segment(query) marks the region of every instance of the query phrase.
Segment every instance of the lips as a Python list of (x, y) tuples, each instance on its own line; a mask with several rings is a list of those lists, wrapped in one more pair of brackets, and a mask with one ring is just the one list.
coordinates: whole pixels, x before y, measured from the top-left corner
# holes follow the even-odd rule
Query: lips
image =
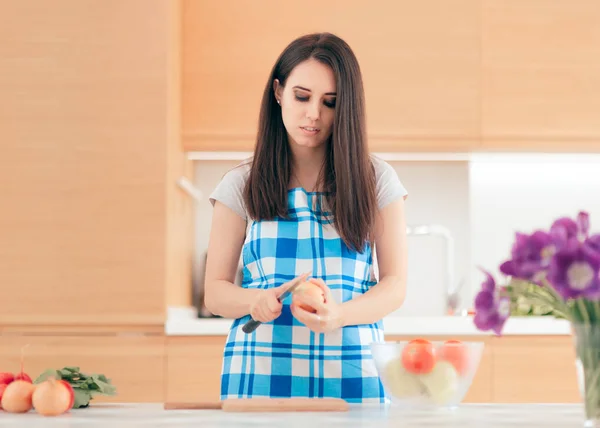
[(302, 129), (309, 132), (317, 132), (321, 130), (319, 128), (304, 126), (306, 127), (299, 127)]

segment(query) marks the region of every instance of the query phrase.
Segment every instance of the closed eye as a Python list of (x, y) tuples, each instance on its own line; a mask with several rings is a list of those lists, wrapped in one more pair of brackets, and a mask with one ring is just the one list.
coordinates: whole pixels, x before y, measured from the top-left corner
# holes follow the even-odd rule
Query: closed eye
[[(310, 97), (305, 96), (301, 96), (296, 94), (295, 97), (296, 100), (300, 102), (305, 102), (309, 101)], [(335, 108), (335, 99), (331, 101), (326, 100), (324, 101), (324, 105), (329, 108)]]

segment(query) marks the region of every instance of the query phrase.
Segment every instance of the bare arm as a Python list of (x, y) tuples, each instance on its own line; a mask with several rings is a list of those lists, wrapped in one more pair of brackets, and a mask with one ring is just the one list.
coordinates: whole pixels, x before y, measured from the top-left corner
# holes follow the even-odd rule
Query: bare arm
[(342, 322), (343, 326), (374, 323), (401, 307), (406, 295), (407, 266), (406, 224), (404, 206), (404, 199), (400, 199), (386, 206), (381, 212), (376, 223), (375, 234), (375, 241), (380, 281), (364, 294), (341, 304)]
[(217, 201), (214, 206), (211, 229), (209, 240), (205, 284), (205, 305), (211, 313), (227, 318), (239, 318), (249, 314), (251, 310), (251, 306), (260, 292), (258, 289), (245, 289), (233, 283), (237, 272), (241, 250), (245, 237), (246, 221), (232, 210), (223, 204)]

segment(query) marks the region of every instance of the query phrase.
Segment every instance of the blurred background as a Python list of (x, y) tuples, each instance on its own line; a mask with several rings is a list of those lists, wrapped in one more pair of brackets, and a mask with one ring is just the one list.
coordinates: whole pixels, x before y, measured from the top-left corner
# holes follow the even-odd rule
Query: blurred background
[[(227, 170), (251, 154), (262, 91), (277, 56), (292, 39), (309, 32), (330, 31), (347, 40), (360, 61), (365, 84), (370, 150), (392, 164), (410, 194), (406, 206), (409, 229), (409, 277), (407, 302), (394, 316), (437, 316), (468, 311), (483, 278), (478, 265), (497, 273), (497, 266), (508, 257), (514, 233), (548, 227), (557, 216), (575, 216), (580, 209), (589, 211), (594, 232), (600, 225), (600, 2), (593, 0), (480, 0), (320, 1), (286, 2), (267, 0), (0, 0), (0, 193), (0, 327), (4, 333), (38, 332), (84, 334), (95, 331), (162, 335), (170, 315), (182, 309), (196, 317), (210, 317), (202, 305), (204, 261), (212, 212), (207, 196)], [(151, 353), (154, 341), (126, 349)]]

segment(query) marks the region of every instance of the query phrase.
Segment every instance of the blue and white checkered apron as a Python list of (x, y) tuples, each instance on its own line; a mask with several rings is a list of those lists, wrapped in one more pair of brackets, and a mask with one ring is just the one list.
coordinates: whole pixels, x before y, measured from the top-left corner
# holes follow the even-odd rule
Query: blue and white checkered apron
[[(383, 341), (383, 321), (371, 325), (349, 326), (328, 334), (315, 334), (293, 317), (290, 310), (291, 296), (284, 300), (281, 315), (272, 322), (261, 324), (252, 334), (245, 334), (241, 329), (250, 316), (234, 320), (226, 342), (222, 370), (221, 399), (261, 397), (285, 398), (294, 397), (330, 397), (341, 398), (351, 403), (388, 402), (371, 356), (369, 344), (374, 341)], [(330, 222), (330, 214), (321, 209), (322, 194), (306, 192), (303, 188), (295, 188), (288, 191), (289, 219), (278, 219), (271, 221), (250, 222), (243, 248), (244, 272), (242, 286), (249, 288), (266, 288), (279, 286), (305, 272), (312, 271), (312, 276), (322, 278), (331, 290), (335, 300), (340, 303), (362, 294), (377, 283), (373, 273), (371, 246), (367, 246), (363, 254), (348, 250)]]

